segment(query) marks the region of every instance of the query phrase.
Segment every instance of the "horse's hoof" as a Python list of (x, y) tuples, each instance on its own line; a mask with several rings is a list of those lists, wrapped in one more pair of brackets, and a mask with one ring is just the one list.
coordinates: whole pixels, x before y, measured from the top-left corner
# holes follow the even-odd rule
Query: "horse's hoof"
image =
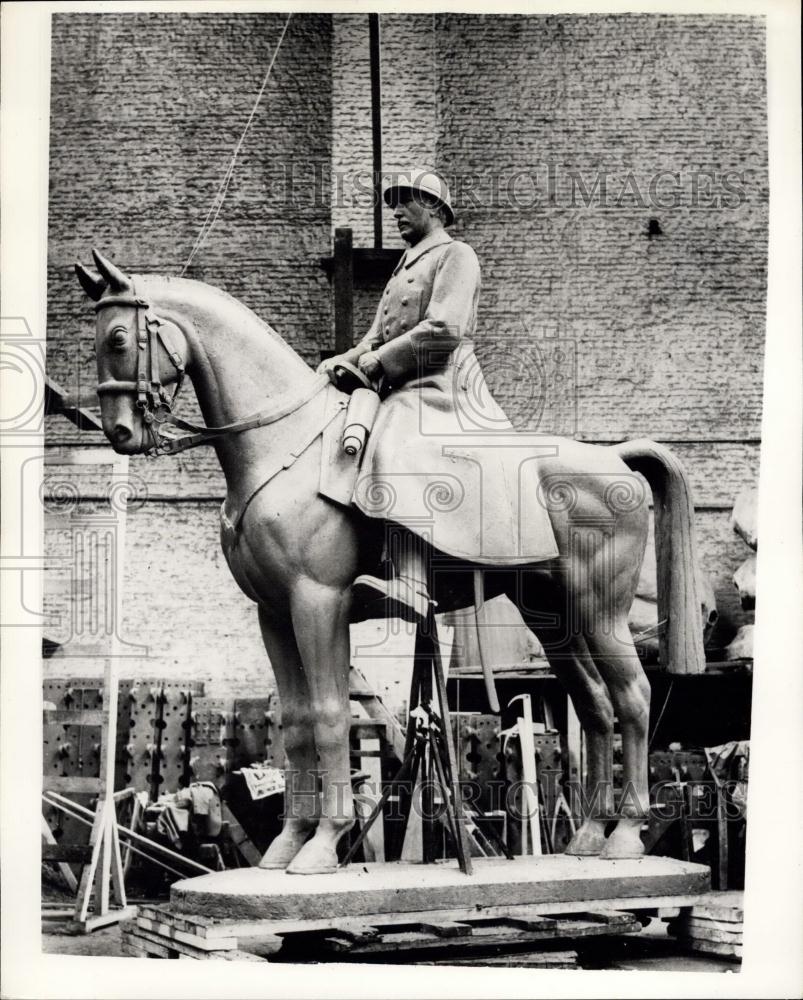
[(331, 874), (337, 871), (338, 863), (336, 851), (321, 848), (316, 845), (313, 851), (301, 850), (286, 869), (287, 874), (296, 875)]
[(294, 875), (331, 874), (338, 870), (338, 857), (336, 847), (339, 840), (354, 826), (356, 820), (352, 819), (342, 824), (337, 830), (319, 828), (315, 836), (305, 844), (287, 867), (286, 872)]
[(605, 828), (605, 822), (595, 821), (581, 826), (573, 836), (564, 853), (570, 856), (588, 857), (600, 855), (606, 843), (604, 834)]
[(305, 875), (328, 874), (334, 874), (337, 870), (337, 866), (305, 867), (295, 866), (291, 865), (286, 869), (286, 873), (290, 875)]
[(300, 831), (288, 834), (280, 833), (270, 845), (259, 863), (258, 867), (264, 870), (284, 870), (296, 856), (314, 832), (314, 827), (306, 831)]
[(600, 854), (601, 858), (605, 860), (615, 860), (636, 859), (645, 855), (645, 848), (640, 836), (640, 831), (642, 820), (621, 820), (606, 842)]

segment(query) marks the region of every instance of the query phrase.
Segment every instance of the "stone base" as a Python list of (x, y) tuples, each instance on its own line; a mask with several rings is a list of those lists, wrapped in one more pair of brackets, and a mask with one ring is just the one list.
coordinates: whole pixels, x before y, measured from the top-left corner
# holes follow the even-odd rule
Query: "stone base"
[(256, 868), (227, 871), (176, 882), (171, 888), (170, 907), (173, 912), (199, 915), (217, 920), (240, 920), (300, 921), (454, 910), (489, 913), (515, 907), (541, 907), (557, 913), (565, 903), (567, 911), (582, 909), (578, 904), (636, 906), (681, 904), (710, 890), (710, 870), (705, 866), (659, 857), (619, 860), (548, 855), (513, 859), (473, 859), (473, 875), (463, 875), (454, 861), (429, 865), (402, 863), (355, 864), (330, 875), (296, 875)]

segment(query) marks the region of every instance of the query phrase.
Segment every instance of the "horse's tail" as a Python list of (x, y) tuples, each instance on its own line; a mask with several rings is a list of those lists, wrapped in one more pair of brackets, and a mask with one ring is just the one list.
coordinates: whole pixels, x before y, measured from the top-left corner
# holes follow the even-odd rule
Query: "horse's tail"
[(654, 502), (658, 619), (662, 626), (659, 630), (659, 644), (661, 659), (670, 673), (702, 673), (705, 668), (703, 645), (702, 609), (698, 585), (694, 509), (689, 481), (683, 465), (668, 449), (646, 438), (617, 444), (613, 449), (630, 468), (644, 475), (652, 490)]

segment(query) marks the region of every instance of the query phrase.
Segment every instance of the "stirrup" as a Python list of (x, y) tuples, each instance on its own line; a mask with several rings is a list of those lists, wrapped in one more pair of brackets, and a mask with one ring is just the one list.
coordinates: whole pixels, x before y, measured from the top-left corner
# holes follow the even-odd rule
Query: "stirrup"
[(354, 580), (351, 593), (371, 618), (381, 618), (396, 617), (415, 624), (419, 624), (426, 620), (429, 611), (430, 599), (422, 584), (415, 585), (398, 576), (385, 580), (369, 575), (360, 575)]

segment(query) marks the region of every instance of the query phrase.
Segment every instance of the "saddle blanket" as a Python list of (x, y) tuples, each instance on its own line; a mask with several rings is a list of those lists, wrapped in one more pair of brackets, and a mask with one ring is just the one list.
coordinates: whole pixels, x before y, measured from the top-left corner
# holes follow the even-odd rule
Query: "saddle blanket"
[(427, 394), (428, 386), (420, 381), (396, 390), (383, 401), (363, 453), (349, 457), (340, 446), (346, 414), (339, 415), (324, 431), (319, 494), (343, 506), (355, 506), (367, 517), (395, 522), (421, 537), (439, 552), (480, 565), (522, 565), (556, 558), (558, 550), (548, 511), (542, 500), (540, 458), (555, 454), (555, 444), (538, 443), (538, 435), (518, 435), (498, 408), (491, 429), (455, 417), (455, 406), (444, 407), (439, 389)]

